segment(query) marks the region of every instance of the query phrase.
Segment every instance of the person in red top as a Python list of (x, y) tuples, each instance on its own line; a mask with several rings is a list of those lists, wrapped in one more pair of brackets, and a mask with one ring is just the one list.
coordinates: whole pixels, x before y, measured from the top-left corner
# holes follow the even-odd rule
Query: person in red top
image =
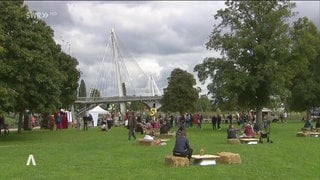
[(255, 133), (252, 126), (250, 125), (252, 124), (248, 124), (245, 126), (244, 133), (244, 137), (253, 138), (255, 137)]

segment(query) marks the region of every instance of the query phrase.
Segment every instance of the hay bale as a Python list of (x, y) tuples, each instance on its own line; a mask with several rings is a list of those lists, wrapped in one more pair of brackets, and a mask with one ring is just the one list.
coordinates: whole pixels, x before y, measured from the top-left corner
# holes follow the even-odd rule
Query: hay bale
[(310, 132), (311, 130), (311, 128), (301, 128), (301, 131), (304, 132)]
[(226, 164), (241, 164), (241, 160), (240, 155), (236, 153), (226, 152), (221, 152), (217, 154), (221, 157), (217, 160), (221, 163)]
[(155, 131), (152, 129), (145, 129), (144, 131), (146, 135), (149, 135), (154, 136), (155, 135)]
[(227, 143), (230, 144), (240, 144), (240, 140), (236, 138), (232, 139), (227, 139)]
[(141, 145), (147, 146), (151, 146), (156, 145), (156, 140), (149, 140), (141, 139), (137, 139), (136, 142), (136, 144)]
[(307, 132), (303, 132), (301, 131), (297, 133), (297, 137), (309, 137), (310, 135), (311, 134)]
[(166, 134), (155, 133), (155, 137), (157, 138), (164, 139), (169, 139), (175, 137), (175, 132), (170, 132)]
[(177, 167), (189, 166), (189, 161), (187, 157), (180, 157), (171, 155), (167, 155), (165, 158), (165, 165)]

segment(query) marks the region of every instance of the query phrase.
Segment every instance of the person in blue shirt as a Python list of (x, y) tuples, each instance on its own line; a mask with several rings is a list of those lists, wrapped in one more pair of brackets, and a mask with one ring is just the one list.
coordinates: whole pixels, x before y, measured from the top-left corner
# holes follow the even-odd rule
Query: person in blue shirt
[(233, 139), (237, 138), (237, 136), (236, 129), (232, 126), (234, 125), (230, 124), (228, 129), (227, 132), (227, 139)]
[(193, 151), (193, 150), (190, 145), (189, 141), (186, 136), (186, 131), (184, 130), (182, 130), (180, 135), (177, 136), (176, 139), (175, 145), (173, 151), (173, 155), (176, 156), (183, 157), (187, 157), (189, 160), (190, 161)]

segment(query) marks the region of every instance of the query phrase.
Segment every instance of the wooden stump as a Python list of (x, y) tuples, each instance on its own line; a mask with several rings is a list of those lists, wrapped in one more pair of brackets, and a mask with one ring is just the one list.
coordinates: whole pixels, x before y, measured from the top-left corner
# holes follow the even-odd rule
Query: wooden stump
[(171, 155), (167, 155), (165, 158), (165, 165), (177, 167), (185, 166), (189, 166), (189, 161), (187, 157), (180, 157)]
[(232, 139), (227, 139), (227, 143), (230, 144), (240, 144), (240, 140), (236, 138)]
[(229, 164), (241, 164), (241, 160), (240, 155), (236, 153), (226, 152), (221, 152), (217, 154), (221, 157), (218, 159), (220, 163)]

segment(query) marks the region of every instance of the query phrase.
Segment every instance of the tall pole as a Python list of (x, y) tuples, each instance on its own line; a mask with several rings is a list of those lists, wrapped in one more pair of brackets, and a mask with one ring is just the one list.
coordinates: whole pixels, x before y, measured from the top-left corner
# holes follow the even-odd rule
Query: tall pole
[[(111, 34), (112, 47), (113, 53), (113, 57), (115, 62), (116, 68), (116, 77), (118, 88), (118, 94), (119, 98), (124, 97), (124, 93), (123, 91), (121, 78), (120, 73), (119, 56), (118, 54), (116, 41), (115, 32), (113, 28), (112, 27)], [(120, 111), (122, 116), (124, 116), (126, 112), (126, 108), (125, 103), (120, 103)]]

